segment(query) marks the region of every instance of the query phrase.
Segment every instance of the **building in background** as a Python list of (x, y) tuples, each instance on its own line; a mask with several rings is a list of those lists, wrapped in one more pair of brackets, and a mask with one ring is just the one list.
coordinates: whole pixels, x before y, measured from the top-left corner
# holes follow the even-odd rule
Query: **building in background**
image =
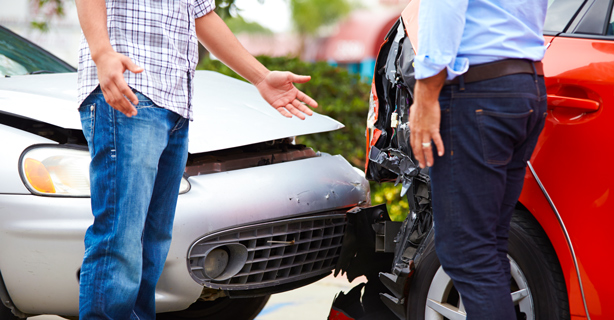
[(347, 68), (350, 72), (359, 74), (370, 81), (373, 76), (376, 58), (384, 38), (392, 26), (399, 18), (402, 8), (399, 10), (382, 10), (378, 11), (368, 10), (359, 10), (352, 12), (348, 18), (341, 22), (334, 34), (321, 40), (313, 51), (307, 49), (302, 56), (309, 60), (327, 61), (331, 64)]

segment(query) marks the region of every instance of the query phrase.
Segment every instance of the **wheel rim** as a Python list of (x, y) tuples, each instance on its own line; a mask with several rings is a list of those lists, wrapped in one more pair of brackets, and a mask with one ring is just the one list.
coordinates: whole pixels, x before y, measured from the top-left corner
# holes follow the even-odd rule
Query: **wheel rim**
[[(462, 300), (457, 293), (449, 276), (444, 272), (441, 265), (433, 278), (427, 296), (424, 320), (443, 320), (444, 317), (450, 320), (466, 320), (466, 313)], [(517, 312), (524, 313), (527, 320), (535, 320), (535, 315), (532, 296), (528, 284), (526, 277), (515, 261), (508, 255), (510, 262), (512, 280), (511, 295)]]

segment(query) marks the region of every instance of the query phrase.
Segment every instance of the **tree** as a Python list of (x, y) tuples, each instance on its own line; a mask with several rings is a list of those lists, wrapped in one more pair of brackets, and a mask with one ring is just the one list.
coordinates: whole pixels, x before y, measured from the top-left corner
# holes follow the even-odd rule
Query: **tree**
[(227, 25), (233, 33), (238, 34), (238, 33), (259, 34), (263, 34), (270, 35), (274, 32), (256, 22), (249, 22), (244, 20), (242, 16), (238, 15), (236, 16), (231, 16), (230, 18), (224, 19)]
[(290, 4), (291, 16), (294, 26), (300, 37), (301, 41), (301, 46), (299, 52), (304, 52), (305, 42), (308, 36), (314, 36), (322, 27), (334, 24), (349, 13), (351, 8), (350, 3), (346, 0), (289, 0)]
[[(215, 0), (216, 8), (215, 10), (218, 15), (224, 20), (225, 20), (233, 16), (232, 13), (233, 13), (237, 14), (238, 10), (235, 3), (235, 0)], [(262, 4), (263, 0), (257, 0)]]
[(38, 16), (35, 20), (31, 21), (31, 26), (42, 31), (48, 31), (48, 22), (51, 18), (56, 17), (63, 17), (65, 14), (65, 4), (70, 0), (30, 0), (30, 5), (32, 5), (35, 13), (42, 16), (42, 18)]
[[(74, 3), (74, 0), (29, 0), (31, 5), (34, 7), (36, 13), (42, 14), (42, 17), (34, 20), (30, 23), (33, 27), (44, 31), (48, 31), (48, 23), (51, 18), (56, 17), (62, 18), (65, 14), (65, 5), (68, 3)], [(237, 16), (239, 11), (235, 4), (235, 0), (215, 0), (216, 6), (216, 13), (224, 20), (233, 16), (233, 12)], [(265, 0), (257, 0), (261, 3)]]

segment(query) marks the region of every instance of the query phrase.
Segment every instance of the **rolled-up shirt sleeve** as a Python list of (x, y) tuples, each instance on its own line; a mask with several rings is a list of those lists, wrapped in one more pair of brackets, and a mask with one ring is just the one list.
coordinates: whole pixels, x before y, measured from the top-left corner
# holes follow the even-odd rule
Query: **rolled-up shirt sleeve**
[(469, 67), (469, 59), (457, 56), (465, 25), (465, 20), (468, 4), (468, 0), (421, 0), (419, 10), (418, 51), (415, 60), (415, 75), (416, 79), (423, 79), (431, 77), (438, 74), (442, 69), (447, 68), (447, 79), (450, 80), (457, 76), (466, 72)]
[(214, 10), (215, 8), (215, 1), (211, 0), (196, 0), (194, 6), (195, 4), (195, 11), (194, 9), (195, 17), (195, 18), (199, 18)]

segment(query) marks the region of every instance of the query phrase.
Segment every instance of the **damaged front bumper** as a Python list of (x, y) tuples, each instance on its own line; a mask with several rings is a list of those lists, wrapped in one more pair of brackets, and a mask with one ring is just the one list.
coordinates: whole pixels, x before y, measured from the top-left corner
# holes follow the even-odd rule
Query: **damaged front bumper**
[(342, 292), (337, 296), (332, 306), (329, 320), (341, 320), (350, 319), (361, 320), (398, 318), (406, 319), (406, 298), (415, 266), (419, 261), (428, 239), (433, 236), (430, 188), (430, 180), (426, 172), (420, 172), (412, 181), (412, 192), (407, 195), (413, 209), (408, 217), (402, 222), (391, 221), (384, 205), (355, 209), (347, 213), (348, 221), (338, 264), (334, 275), (346, 273), (349, 282), (360, 276), (366, 276), (368, 283), (361, 283), (346, 294)]

